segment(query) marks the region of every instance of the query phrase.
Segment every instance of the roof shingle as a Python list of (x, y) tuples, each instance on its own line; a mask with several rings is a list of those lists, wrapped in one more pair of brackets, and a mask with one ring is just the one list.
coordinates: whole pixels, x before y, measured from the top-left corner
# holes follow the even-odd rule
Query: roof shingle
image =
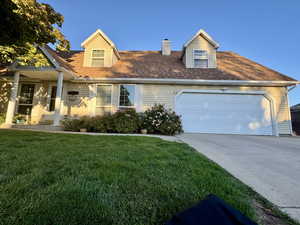
[(217, 68), (200, 69), (192, 68), (186, 68), (180, 59), (181, 51), (173, 51), (170, 56), (163, 56), (160, 51), (119, 51), (121, 58), (114, 66), (107, 68), (84, 67), (83, 64), (84, 51), (71, 51), (69, 52), (56, 52), (59, 57), (63, 59), (63, 65), (70, 69), (80, 77), (91, 78), (155, 78), (164, 79), (168, 78), (177, 79), (192, 79), (215, 80), (235, 80), (278, 81), (294, 81), (294, 79), (261, 65), (235, 53), (222, 51), (217, 52)]

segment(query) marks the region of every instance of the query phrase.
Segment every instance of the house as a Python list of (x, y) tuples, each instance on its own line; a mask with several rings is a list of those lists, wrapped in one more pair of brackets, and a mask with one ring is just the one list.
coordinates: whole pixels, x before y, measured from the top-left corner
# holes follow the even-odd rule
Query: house
[(290, 108), (291, 114), (292, 123), (293, 131), (298, 135), (300, 135), (300, 104), (296, 104), (298, 105), (295, 105)]
[(72, 117), (102, 115), (134, 107), (139, 113), (159, 102), (174, 110), (182, 116), (184, 132), (199, 133), (242, 134), (261, 135), (287, 135), (292, 134), (291, 120), (288, 99), (288, 87), (296, 85), (298, 81), (250, 60), (235, 53), (226, 51), (217, 51), (219, 44), (202, 29), (183, 45), (182, 51), (172, 51), (170, 41), (164, 38), (161, 51), (119, 51), (113, 41), (101, 30), (97, 30), (82, 43), (82, 51), (59, 52), (52, 50), (49, 46), (38, 47), (49, 62), (49, 66), (36, 67), (13, 65), (7, 68), (2, 68), (0, 78), (1, 92), (1, 103), (0, 108), (6, 115), (5, 127), (12, 126), (14, 115), (18, 114), (25, 115), (28, 123), (35, 124), (49, 123), (55, 126), (60, 126), (60, 120), (66, 117)]

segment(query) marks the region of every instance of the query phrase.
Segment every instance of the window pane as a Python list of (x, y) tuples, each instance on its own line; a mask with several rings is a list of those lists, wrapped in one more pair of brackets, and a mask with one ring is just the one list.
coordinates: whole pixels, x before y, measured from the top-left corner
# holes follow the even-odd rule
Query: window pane
[(21, 87), (19, 99), (19, 104), (32, 104), (33, 100), (34, 90), (34, 85), (32, 84), (23, 84)]
[(56, 94), (56, 90), (57, 90), (56, 86), (52, 86), (51, 91), (51, 96), (50, 100), (49, 111), (51, 112), (55, 110), (55, 106)]
[(93, 50), (92, 55), (92, 57), (104, 57), (104, 50)]
[(57, 87), (56, 86), (52, 86), (51, 91), (51, 98), (56, 98)]
[(120, 85), (120, 96), (119, 103), (120, 101), (120, 106), (134, 106), (135, 87), (134, 85)]
[(203, 50), (194, 50), (194, 56), (205, 56), (206, 58), (207, 54), (207, 51)]
[(103, 67), (104, 65), (104, 58), (92, 58), (91, 66), (94, 67)]
[(32, 107), (31, 105), (19, 105), (18, 108), (18, 114), (25, 115), (31, 115)]
[(207, 68), (208, 66), (208, 60), (206, 59), (194, 59), (194, 67), (199, 68)]
[(96, 106), (110, 106), (111, 104), (111, 96), (112, 86), (110, 85), (101, 85), (97, 86), (97, 93), (96, 102)]

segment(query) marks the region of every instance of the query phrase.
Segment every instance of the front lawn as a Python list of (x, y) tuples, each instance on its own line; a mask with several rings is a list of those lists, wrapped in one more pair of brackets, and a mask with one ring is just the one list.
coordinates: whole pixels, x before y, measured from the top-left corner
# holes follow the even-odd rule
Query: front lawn
[(96, 136), (46, 133), (9, 130), (0, 130), (0, 224), (61, 225), (77, 225), (94, 224), (109, 225), (113, 224), (126, 225), (143, 225), (154, 224), (161, 225), (174, 214), (196, 203), (210, 193), (216, 194), (254, 220), (260, 220), (264, 215), (258, 212), (254, 205), (257, 205), (257, 195), (246, 186), (231, 176), (217, 165), (207, 159), (185, 144), (165, 141), (155, 138), (144, 137)]

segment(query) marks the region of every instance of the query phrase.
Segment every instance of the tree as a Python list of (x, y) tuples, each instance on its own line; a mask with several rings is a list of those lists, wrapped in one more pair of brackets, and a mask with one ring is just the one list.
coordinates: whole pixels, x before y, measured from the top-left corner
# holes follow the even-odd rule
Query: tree
[(11, 63), (18, 59), (18, 57), (22, 56), (22, 60), (26, 60), (26, 55), (31, 58), (34, 51), (34, 45), (44, 45), (50, 43), (54, 45), (57, 50), (68, 50), (70, 46), (69, 42), (62, 33), (60, 29), (64, 21), (64, 17), (53, 9), (49, 4), (40, 3), (35, 0), (1, 0), (0, 9), (0, 64), (4, 64)]

